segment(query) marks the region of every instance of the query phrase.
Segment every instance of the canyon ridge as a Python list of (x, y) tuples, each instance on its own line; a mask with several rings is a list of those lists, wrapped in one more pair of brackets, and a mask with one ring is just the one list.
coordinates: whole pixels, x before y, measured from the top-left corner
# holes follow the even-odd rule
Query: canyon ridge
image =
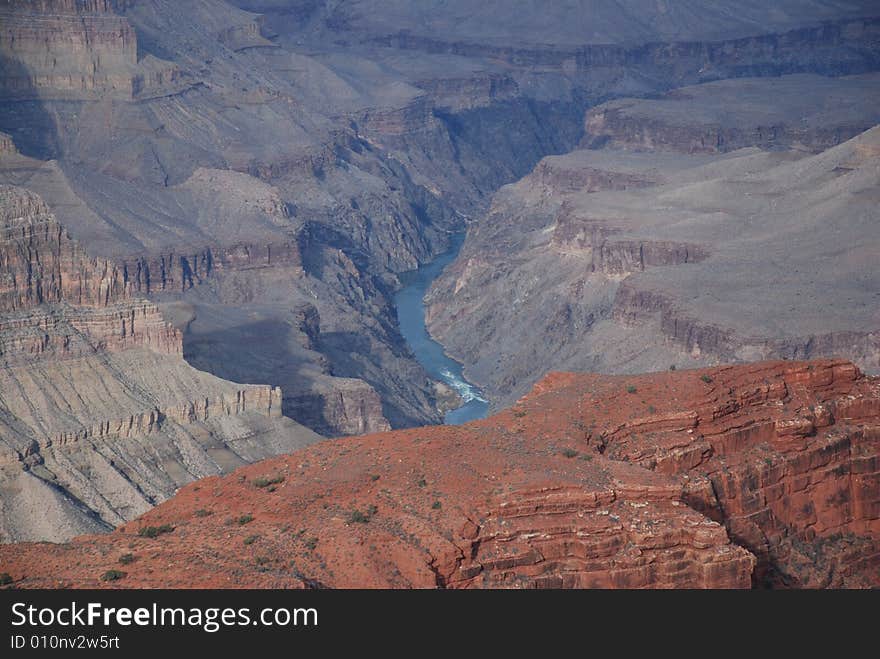
[[(0, 569), (16, 586), (503, 587), (878, 587), (878, 381), (880, 368), (880, 14), (868, 0), (758, 3), (580, 0), (565, 3), (375, 0), (1, 0), (0, 7)], [(449, 261), (414, 312), (461, 378), (431, 367), (403, 334), (396, 301), (414, 269)], [(446, 414), (475, 394), (493, 416), (459, 426), (441, 426)], [(118, 582), (100, 581), (113, 568), (126, 572)]]

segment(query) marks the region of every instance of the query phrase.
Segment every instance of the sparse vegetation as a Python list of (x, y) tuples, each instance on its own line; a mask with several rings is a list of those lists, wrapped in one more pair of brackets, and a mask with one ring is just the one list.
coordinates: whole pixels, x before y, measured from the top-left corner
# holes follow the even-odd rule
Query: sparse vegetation
[(10, 585), (13, 581), (13, 579), (9, 573), (0, 573), (0, 586)]
[(376, 474), (372, 474), (371, 476), (370, 474), (370, 480), (374, 482), (379, 480), (380, 479), (380, 475)]
[(127, 576), (127, 573), (119, 570), (111, 569), (102, 574), (100, 578), (103, 581), (114, 581), (119, 580)]
[(567, 458), (574, 458), (580, 455), (578, 451), (571, 448), (566, 448), (562, 450), (562, 455)]
[(370, 504), (365, 512), (355, 509), (350, 512), (348, 518), (348, 523), (368, 523), (372, 518), (378, 512), (378, 508), (374, 505)]
[(138, 536), (149, 538), (155, 538), (162, 534), (171, 533), (175, 527), (169, 524), (163, 524), (159, 526), (152, 526), (142, 527), (138, 532)]
[(209, 516), (213, 514), (213, 511), (211, 511), (204, 509), (199, 509), (194, 512), (195, 517), (196, 516), (201, 518)]
[(431, 508), (435, 510), (438, 510), (442, 508), (442, 504), (439, 500), (435, 500), (432, 505)]
[(318, 544), (319, 540), (317, 537), (312, 537), (305, 540), (305, 545), (309, 551), (314, 551)]
[(669, 366), (669, 370), (671, 371), (675, 371), (677, 367), (675, 366), (677, 365), (673, 364)]
[(242, 526), (251, 522), (255, 519), (251, 514), (246, 514), (239, 517), (235, 520), (238, 525)]
[(647, 409), (650, 414), (654, 414), (656, 412), (656, 408), (652, 405), (649, 405)]
[(285, 481), (285, 477), (282, 475), (278, 475), (271, 477), (260, 477), (253, 480), (252, 483), (255, 487), (260, 488), (264, 488), (270, 486), (279, 484)]
[(135, 557), (132, 553), (127, 553), (119, 556), (119, 563), (123, 565), (127, 565), (132, 563), (135, 561)]
[(582, 454), (580, 457), (581, 460), (587, 461), (591, 461), (593, 458), (593, 456), (589, 454)]
[(707, 374), (703, 374), (700, 379), (705, 383), (709, 384), (713, 382), (712, 378)]
[(418, 487), (423, 488), (427, 486), (427, 482), (425, 478), (421, 478), (417, 483)]
[(626, 389), (627, 393), (632, 394), (636, 394), (637, 390), (636, 386), (632, 385), (628, 385)]
[(246, 545), (250, 545), (254, 543), (261, 536), (257, 535), (251, 535), (247, 537), (246, 537), (243, 542)]
[(513, 413), (515, 417), (520, 418), (525, 417), (527, 413), (525, 410), (515, 410)]

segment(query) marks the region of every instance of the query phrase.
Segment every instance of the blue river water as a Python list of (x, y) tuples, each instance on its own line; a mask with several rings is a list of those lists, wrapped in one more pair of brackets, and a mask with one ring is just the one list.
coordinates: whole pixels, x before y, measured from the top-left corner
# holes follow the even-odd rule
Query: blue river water
[(488, 411), (488, 404), (479, 388), (464, 379), (461, 365), (446, 355), (442, 345), (432, 339), (426, 330), (424, 297), (433, 280), (454, 260), (463, 241), (463, 234), (456, 237), (451, 249), (431, 262), (415, 270), (403, 274), (399, 277), (404, 286), (395, 296), (399, 323), (402, 334), (416, 358), (430, 376), (449, 385), (460, 395), (464, 403), (461, 407), (447, 412), (444, 419), (446, 424), (460, 424), (485, 417)]

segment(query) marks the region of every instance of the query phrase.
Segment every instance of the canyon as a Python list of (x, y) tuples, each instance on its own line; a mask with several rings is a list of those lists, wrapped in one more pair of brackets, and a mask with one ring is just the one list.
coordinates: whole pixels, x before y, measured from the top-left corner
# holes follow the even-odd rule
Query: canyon
[[(428, 296), (427, 327), (465, 367), (465, 374), (486, 390), (496, 407), (512, 403), (550, 368), (625, 373), (781, 357), (793, 359), (845, 355), (873, 374), (880, 371), (880, 286), (874, 265), (880, 245), (876, 208), (880, 146), (876, 100), (880, 99), (877, 75), (832, 78), (798, 75), (769, 79), (744, 78), (680, 89), (656, 99), (610, 101), (586, 112), (584, 148), (543, 159), (531, 174), (497, 192), (486, 215), (470, 227), (458, 259), (437, 281)], [(859, 120), (840, 107), (840, 98), (857, 99), (860, 93), (872, 102), (855, 102)], [(733, 97), (774, 99), (773, 105), (734, 104)], [(795, 114), (786, 106), (809, 93)]]
[[(779, 361), (632, 376), (550, 373), (513, 407), (487, 419), (463, 425), (401, 430), (324, 442), (183, 487), (173, 498), (109, 534), (83, 536), (63, 544), (0, 545), (0, 561), (17, 587), (221, 587), (622, 588), (877, 587), (880, 556), (880, 382), (843, 360)], [(101, 580), (101, 575), (116, 568), (123, 573), (117, 580)]]
[[(0, 3), (0, 232), (0, 542), (67, 541), (80, 534), (110, 531), (108, 544), (163, 500), (173, 509), (208, 482), (231, 483), (229, 511), (263, 488), (235, 490), (244, 465), (280, 455), (331, 456), (369, 440), (318, 441), (343, 436), (377, 437), (414, 469), (419, 450), (406, 447), (461, 401), (409, 346), (398, 319), (397, 297), (414, 272), (465, 240), (460, 252), (429, 290), (424, 309), (427, 329), (496, 411), (540, 396), (541, 387), (580, 376), (543, 376), (550, 370), (634, 374), (769, 359), (844, 358), (871, 376), (880, 370), (876, 223), (880, 81), (880, 15), (872, 1), (777, 2), (772, 13), (759, 4), (581, 0), (562, 6), (518, 0), (516, 12), (500, 2), (325, 0), (6, 0)], [(349, 550), (375, 564), (343, 535), (375, 526), (343, 524), (332, 558), (295, 551), (302, 575), (248, 571), (256, 584), (647, 586), (870, 585), (872, 512), (810, 530), (788, 513), (761, 530), (769, 541), (725, 515), (733, 489), (695, 501), (655, 467), (610, 444), (622, 458), (560, 462), (590, 471), (563, 476), (553, 457), (535, 468), (555, 475), (563, 539), (530, 568), (504, 551), (537, 557), (526, 526), (508, 528), (489, 498), (480, 510), (497, 520), (466, 541), (445, 521), (397, 521), (385, 547), (399, 562), (337, 578)], [(568, 518), (590, 500), (632, 524), (685, 524), (694, 534), (648, 536), (590, 518), (610, 541), (566, 552), (590, 533)], [(873, 382), (835, 360), (816, 364), (849, 382), (810, 396), (869, 396)], [(513, 437), (495, 418), (438, 433), (481, 445)], [(654, 484), (645, 516), (609, 483), (628, 476)], [(488, 496), (459, 465), (450, 467), (449, 501)], [(551, 525), (551, 518), (531, 519), (528, 506), (552, 506), (518, 474), (523, 524)], [(633, 553), (616, 568), (578, 564), (611, 556), (620, 543), (652, 556), (656, 570)], [(827, 552), (830, 567), (798, 576), (799, 552)], [(424, 564), (405, 534), (420, 532), (435, 561)], [(437, 460), (502, 459), (443, 448)], [(837, 422), (851, 440), (861, 416)], [(852, 500), (870, 510), (870, 496), (854, 486)], [(219, 543), (214, 516), (197, 522)], [(225, 584), (226, 573), (205, 574), (198, 583)], [(401, 475), (389, 497), (407, 497)], [(251, 467), (270, 471), (293, 457)], [(338, 522), (316, 511), (315, 526)], [(124, 584), (153, 583), (141, 573)], [(793, 378), (777, 364), (773, 378)]]

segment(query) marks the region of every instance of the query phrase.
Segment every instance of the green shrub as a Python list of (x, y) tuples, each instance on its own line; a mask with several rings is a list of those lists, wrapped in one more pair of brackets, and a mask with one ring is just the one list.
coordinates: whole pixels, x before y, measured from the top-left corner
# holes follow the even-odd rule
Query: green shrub
[(380, 478), (380, 476), (378, 474), (374, 474), (370, 476), (370, 480), (374, 482), (379, 480)]
[(13, 581), (13, 579), (9, 573), (0, 573), (0, 586), (10, 585)]
[(525, 410), (517, 410), (515, 411), (514, 412), (514, 416), (518, 418), (526, 417), (527, 413)]
[(676, 366), (677, 365), (673, 364), (669, 366), (669, 370), (671, 371), (675, 371), (676, 370)]
[(163, 524), (159, 526), (151, 526), (143, 527), (138, 531), (138, 535), (142, 537), (155, 538), (160, 535), (172, 532), (175, 527), (169, 524)]
[(246, 514), (239, 517), (235, 520), (238, 525), (242, 526), (251, 522), (255, 519), (251, 514)]
[(250, 545), (254, 543), (260, 536), (258, 535), (253, 535), (246, 537), (243, 541), (245, 545)]
[(319, 540), (317, 537), (310, 537), (305, 542), (305, 546), (311, 551), (315, 550), (318, 544)]
[(704, 382), (708, 384), (713, 382), (712, 378), (707, 374), (703, 374), (700, 379)]
[(378, 508), (374, 505), (370, 504), (365, 512), (355, 509), (350, 512), (348, 518), (348, 523), (368, 523), (374, 515), (378, 512)]
[(562, 455), (567, 458), (573, 458), (578, 456), (579, 452), (578, 451), (571, 448), (566, 448), (562, 450)]
[(119, 570), (111, 569), (102, 574), (100, 578), (103, 581), (114, 581), (119, 580), (127, 576), (127, 573)]
[(580, 457), (581, 460), (587, 461), (591, 461), (593, 458), (593, 456), (589, 454), (582, 454)]
[(285, 478), (283, 475), (277, 475), (273, 477), (260, 477), (253, 480), (252, 483), (255, 487), (259, 488), (263, 488), (272, 485), (276, 485), (284, 482)]
[(213, 511), (211, 511), (204, 509), (199, 509), (194, 512), (195, 517), (196, 516), (201, 518), (209, 516), (213, 514)]
[(436, 510), (441, 509), (442, 505), (440, 501), (439, 500), (435, 500), (432, 505), (432, 509)]
[(133, 563), (135, 560), (134, 554), (129, 553), (119, 556), (119, 563), (126, 565)]
[(422, 478), (417, 482), (418, 487), (423, 488), (427, 486), (427, 483), (426, 479)]
[(637, 392), (637, 388), (633, 385), (629, 385), (626, 389), (627, 393), (631, 394), (635, 394)]

